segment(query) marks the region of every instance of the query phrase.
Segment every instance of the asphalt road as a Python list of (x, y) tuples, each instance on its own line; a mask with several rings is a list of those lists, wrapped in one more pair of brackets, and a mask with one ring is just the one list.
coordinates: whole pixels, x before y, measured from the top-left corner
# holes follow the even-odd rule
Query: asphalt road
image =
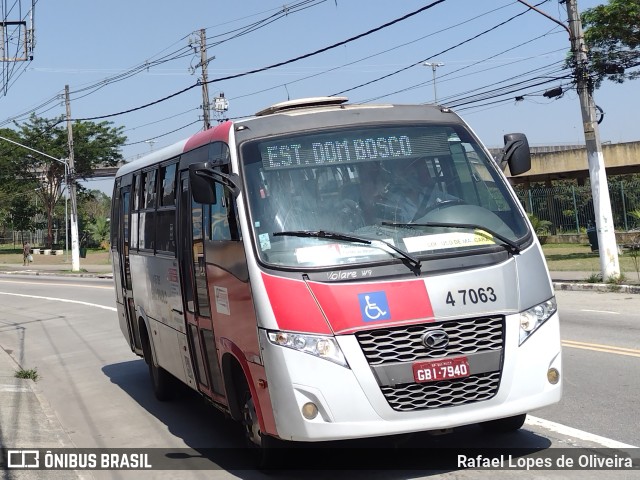
[[(194, 394), (187, 394), (176, 402), (158, 403), (151, 393), (146, 364), (130, 352), (117, 324), (113, 283), (109, 280), (50, 277), (0, 277), (0, 344), (25, 368), (37, 368), (40, 376), (38, 385), (64, 431), (70, 446), (85, 448), (189, 448), (201, 453), (206, 463), (225, 466), (225, 459), (203, 448), (237, 447), (244, 445), (240, 428)], [(560, 405), (532, 413), (524, 429), (510, 435), (489, 435), (476, 426), (465, 427), (449, 435), (435, 436), (424, 434), (354, 444), (362, 449), (381, 448), (372, 456), (389, 454), (393, 447), (411, 445), (423, 448), (446, 447), (450, 448), (519, 447), (537, 451), (558, 448), (640, 445), (637, 398), (640, 391), (640, 319), (640, 296), (626, 294), (557, 291), (561, 318), (565, 366), (565, 395)], [(340, 479), (369, 478), (390, 480), (412, 478), (512, 478), (514, 471), (481, 471), (458, 469), (452, 471), (428, 472), (421, 470), (391, 469), (330, 474)], [(266, 478), (261, 472), (217, 468), (212, 470), (170, 472), (82, 471), (85, 478)], [(528, 478), (600, 478), (602, 471), (519, 471), (517, 476)], [(610, 478), (635, 478), (636, 472), (605, 472)], [(306, 471), (305, 478), (324, 478), (328, 473)], [(300, 472), (283, 472), (277, 478), (300, 478)]]

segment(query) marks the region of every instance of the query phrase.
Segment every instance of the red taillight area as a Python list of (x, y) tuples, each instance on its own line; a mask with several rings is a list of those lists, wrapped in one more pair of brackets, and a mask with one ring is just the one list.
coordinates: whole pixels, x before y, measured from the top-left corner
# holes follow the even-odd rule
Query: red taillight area
[(262, 274), (263, 280), (279, 330), (283, 330), (323, 334), (332, 334), (331, 330), (304, 281)]

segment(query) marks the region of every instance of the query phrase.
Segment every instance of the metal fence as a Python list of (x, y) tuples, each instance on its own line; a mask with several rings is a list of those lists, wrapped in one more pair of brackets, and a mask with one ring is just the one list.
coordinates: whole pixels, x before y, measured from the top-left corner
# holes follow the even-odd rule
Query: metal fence
[[(516, 185), (516, 192), (526, 211), (533, 214), (539, 219), (551, 222), (549, 229), (551, 234), (574, 233), (583, 233), (586, 229), (595, 225), (595, 218), (591, 186), (559, 185), (550, 187), (533, 187), (526, 189)], [(627, 231), (640, 229), (640, 220), (629, 213), (640, 210), (640, 180), (623, 181), (609, 180), (609, 191), (614, 224), (616, 231)]]
[[(12, 245), (16, 248), (22, 248), (22, 243), (23, 239), (28, 241), (33, 247), (44, 246), (46, 242), (47, 232), (46, 230), (38, 229), (39, 230), (21, 232), (9, 230), (0, 230), (0, 245)], [(64, 229), (53, 229), (53, 244), (61, 248), (64, 248), (65, 242), (65, 236)]]
[[(520, 185), (515, 186), (517, 196), (527, 212), (531, 213), (540, 219), (551, 222), (549, 229), (551, 234), (574, 233), (584, 233), (586, 229), (595, 225), (595, 217), (591, 189), (590, 185), (578, 186), (569, 184), (549, 187), (532, 187), (527, 189)], [(629, 212), (640, 211), (640, 180), (615, 180), (609, 179), (609, 191), (615, 228), (618, 231), (640, 230), (640, 220), (632, 216)], [(0, 232), (0, 244), (13, 244), (21, 246), (22, 240), (19, 232), (5, 231)], [(46, 238), (46, 231), (38, 230), (34, 232), (24, 232), (25, 237), (33, 246), (44, 245)], [(54, 229), (53, 243), (63, 247), (65, 242), (64, 229)]]

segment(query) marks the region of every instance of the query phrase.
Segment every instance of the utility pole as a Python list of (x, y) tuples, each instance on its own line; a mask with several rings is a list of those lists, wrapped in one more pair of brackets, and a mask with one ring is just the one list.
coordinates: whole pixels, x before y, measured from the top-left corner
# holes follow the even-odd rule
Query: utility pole
[(436, 79), (436, 71), (437, 67), (440, 67), (445, 65), (444, 63), (438, 62), (433, 63), (431, 62), (424, 62), (423, 66), (430, 66), (432, 69), (433, 80), (434, 100), (434, 104), (437, 104)]
[(77, 209), (75, 181), (69, 181), (69, 174), (73, 178), (75, 172), (74, 167), (74, 154), (73, 135), (71, 119), (70, 101), (69, 94), (69, 86), (65, 84), (65, 97), (68, 135), (69, 157), (67, 161), (68, 167), (66, 171), (67, 176), (66, 180), (71, 200), (71, 236), (72, 258), (72, 271), (80, 271), (79, 249), (78, 226)]
[(596, 112), (596, 107), (592, 94), (592, 87), (589, 77), (587, 50), (583, 35), (581, 21), (578, 11), (577, 0), (566, 0), (569, 28), (561, 22), (523, 0), (516, 0), (521, 3), (541, 14), (566, 29), (569, 33), (571, 48), (575, 63), (575, 69), (574, 74), (581, 107), (585, 140), (597, 233), (600, 262), (603, 281), (616, 278), (620, 276), (618, 253), (608, 186)]
[(589, 76), (587, 50), (584, 40), (581, 21), (577, 7), (577, 0), (566, 0), (572, 51), (575, 63), (575, 79), (581, 107), (592, 195), (595, 215), (601, 270), (603, 281), (619, 277), (620, 271), (617, 246), (607, 179), (597, 119), (596, 107), (592, 94), (593, 89)]
[(206, 33), (205, 29), (200, 29), (200, 48), (201, 60), (197, 66), (202, 66), (202, 88), (203, 104), (202, 106), (203, 110), (204, 128), (206, 130), (210, 128), (210, 104), (209, 104), (207, 67), (210, 60), (207, 59), (206, 52)]

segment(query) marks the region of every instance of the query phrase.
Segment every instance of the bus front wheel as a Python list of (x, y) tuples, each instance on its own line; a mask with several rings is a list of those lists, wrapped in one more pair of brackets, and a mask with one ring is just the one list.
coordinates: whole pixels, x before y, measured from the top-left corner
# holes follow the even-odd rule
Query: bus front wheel
[(280, 441), (273, 437), (263, 434), (260, 429), (257, 413), (254, 401), (248, 386), (245, 381), (242, 397), (242, 422), (244, 427), (246, 440), (249, 448), (253, 451), (254, 460), (259, 469), (267, 469), (275, 467), (277, 463), (274, 449), (280, 446)]

